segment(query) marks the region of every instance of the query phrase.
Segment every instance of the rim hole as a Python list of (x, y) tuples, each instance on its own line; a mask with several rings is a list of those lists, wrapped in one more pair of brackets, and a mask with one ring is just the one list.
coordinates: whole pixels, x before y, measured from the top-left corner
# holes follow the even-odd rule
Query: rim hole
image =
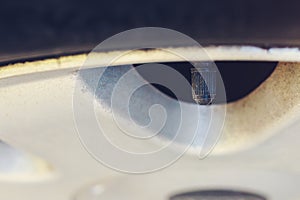
[[(218, 98), (213, 102), (217, 104), (224, 103), (229, 103), (240, 99), (248, 95), (253, 91), (270, 76), (277, 66), (277, 62), (266, 62), (244, 61), (216, 61), (216, 65), (222, 77), (225, 87), (227, 100), (224, 102)], [(170, 63), (161, 63), (168, 66), (177, 71), (181, 74), (191, 83), (191, 68), (194, 68), (190, 63), (186, 62), (174, 62)], [(166, 88), (156, 84), (151, 84), (156, 88), (163, 93), (167, 95), (172, 98), (182, 101), (191, 103), (195, 103), (192, 97), (192, 92), (188, 91), (178, 99), (175, 96), (170, 90)], [(156, 74), (149, 74), (143, 73), (136, 68), (140, 75), (147, 81), (151, 78), (148, 78)], [(174, 86), (176, 86), (177, 82), (173, 82)], [(217, 82), (217, 89), (219, 84), (222, 84)], [(136, 67), (140, 65), (134, 65)], [(152, 71), (155, 73), (155, 70)], [(218, 97), (218, 90), (217, 95)]]
[(242, 191), (224, 190), (204, 190), (202, 191), (197, 191), (184, 193), (176, 195), (170, 197), (170, 200), (265, 200), (267, 199), (261, 196), (260, 195)]

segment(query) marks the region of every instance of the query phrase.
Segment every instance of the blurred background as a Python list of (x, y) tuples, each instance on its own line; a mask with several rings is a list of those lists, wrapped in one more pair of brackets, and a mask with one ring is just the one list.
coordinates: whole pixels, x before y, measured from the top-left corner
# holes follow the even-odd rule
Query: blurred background
[(266, 48), (273, 46), (300, 46), (300, 29), (299, 22), (300, 14), (299, 9), (300, 1), (244, 0), (226, 0), (222, 1), (212, 0), (181, 1), (177, 0), (172, 1), (152, 0), (143, 1), (139, 0), (127, 1), (102, 1), (50, 0), (35, 0), (13, 1), (5, 0), (0, 2), (0, 62), (4, 63), (8, 61), (64, 54), (69, 54), (89, 51), (99, 43), (110, 36), (129, 29), (148, 26), (161, 27), (173, 29), (183, 33), (197, 40), (201, 45), (234, 44), (254, 45)]

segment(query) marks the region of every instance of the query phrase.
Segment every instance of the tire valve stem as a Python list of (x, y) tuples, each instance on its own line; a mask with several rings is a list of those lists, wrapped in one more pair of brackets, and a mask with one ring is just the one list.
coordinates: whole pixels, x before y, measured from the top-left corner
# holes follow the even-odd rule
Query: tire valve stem
[(216, 77), (217, 73), (215, 69), (207, 64), (204, 63), (204, 66), (193, 68), (191, 70), (192, 93), (192, 96), (196, 103), (200, 105), (211, 105), (216, 96)]

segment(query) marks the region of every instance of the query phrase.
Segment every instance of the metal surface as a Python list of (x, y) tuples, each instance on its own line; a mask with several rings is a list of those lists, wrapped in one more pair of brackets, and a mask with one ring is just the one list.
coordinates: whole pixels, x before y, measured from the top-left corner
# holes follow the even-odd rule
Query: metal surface
[[(21, 196), (33, 200), (37, 199), (52, 200), (67, 200), (76, 198), (83, 189), (95, 184), (100, 184), (103, 189), (98, 196), (102, 199), (148, 199), (167, 200), (172, 196), (183, 192), (207, 189), (224, 189), (248, 191), (262, 195), (270, 200), (279, 200), (286, 199), (295, 200), (299, 199), (300, 171), (299, 154), (300, 138), (299, 134), (300, 128), (300, 92), (300, 63), (280, 63), (272, 75), (256, 90), (248, 96), (241, 100), (227, 105), (227, 115), (223, 135), (221, 139), (210, 156), (204, 160), (200, 160), (192, 154), (186, 154), (171, 166), (155, 173), (140, 175), (127, 175), (112, 170), (102, 165), (92, 158), (81, 145), (76, 133), (73, 116), (72, 100), (76, 71), (84, 59), (84, 54), (73, 59), (70, 57), (2, 67), (0, 71), (0, 107), (1, 113), (0, 138), (5, 142), (21, 150), (41, 158), (54, 167), (47, 179), (39, 179), (40, 173), (30, 175), (36, 181), (29, 181), (25, 178), (19, 177), (9, 183), (0, 177), (0, 197), (11, 200), (19, 200)], [(122, 63), (138, 61), (139, 54), (135, 54), (132, 58)], [(152, 54), (149, 60), (158, 58)], [(170, 58), (164, 57), (165, 61)]]

